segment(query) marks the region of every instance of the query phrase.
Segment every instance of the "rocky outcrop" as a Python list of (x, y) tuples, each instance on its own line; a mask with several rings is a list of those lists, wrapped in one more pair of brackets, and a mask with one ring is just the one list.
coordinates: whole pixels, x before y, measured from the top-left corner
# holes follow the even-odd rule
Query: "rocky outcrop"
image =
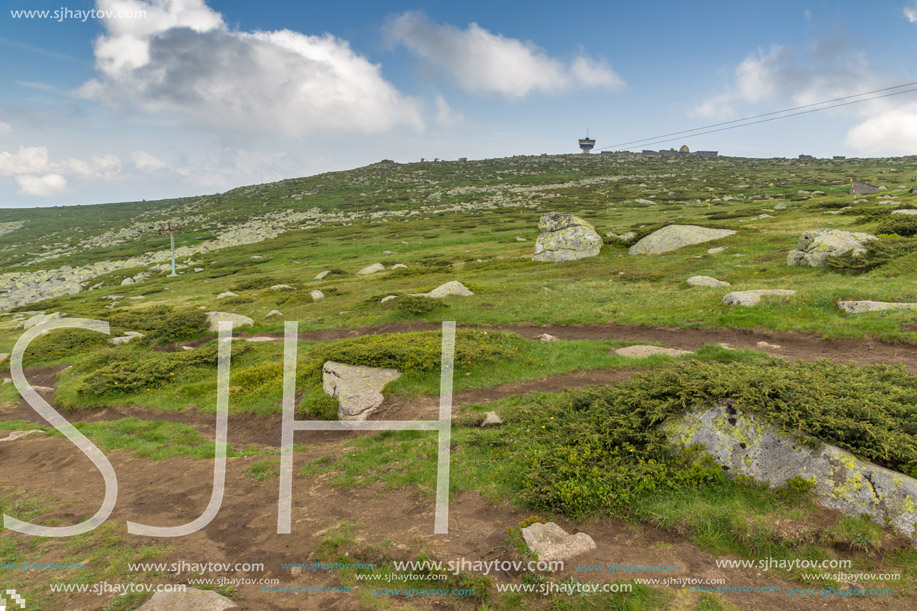
[(787, 259), (787, 265), (805, 265), (813, 267), (825, 266), (827, 257), (842, 255), (848, 253), (859, 254), (866, 251), (866, 242), (877, 239), (872, 235), (864, 233), (825, 228), (804, 232), (798, 240), (797, 249), (789, 252)]
[(687, 279), (686, 283), (691, 286), (698, 287), (702, 287), (719, 288), (731, 286), (730, 282), (721, 281), (715, 278), (708, 276), (693, 276)]
[(795, 290), (777, 289), (760, 289), (756, 290), (751, 290), (731, 292), (723, 297), (722, 301), (723, 305), (743, 306), (747, 307), (754, 306), (760, 303), (761, 299), (766, 296), (789, 296), (795, 294)]
[(475, 294), (458, 281), (451, 281), (439, 286), (424, 295), (431, 298), (443, 298), (449, 296), (472, 296)]
[(233, 601), (215, 592), (189, 588), (181, 592), (158, 592), (137, 611), (224, 611), (230, 609), (237, 609), (238, 607)]
[(44, 314), (37, 314), (19, 323), (17, 327), (26, 330), (45, 322), (62, 318), (63, 313), (59, 312)]
[(734, 230), (708, 228), (692, 225), (669, 225), (646, 236), (633, 245), (628, 251), (630, 255), (647, 255), (660, 254), (673, 251), (687, 246), (724, 238), (736, 234)]
[(853, 314), (882, 311), (917, 311), (917, 303), (893, 302), (884, 302), (863, 300), (857, 301), (841, 301), (837, 302), (837, 307), (842, 311)]
[(373, 274), (384, 271), (385, 269), (384, 265), (380, 263), (376, 263), (365, 267), (357, 272), (357, 275), (368, 275)]
[(224, 321), (228, 321), (232, 323), (232, 328), (235, 329), (244, 326), (251, 326), (255, 323), (251, 318), (238, 314), (214, 311), (207, 313), (210, 331), (218, 331), (219, 327), (219, 322)]
[(668, 421), (662, 426), (672, 444), (684, 447), (699, 443), (717, 463), (728, 468), (730, 474), (741, 474), (776, 487), (786, 484), (788, 480), (798, 477), (811, 481), (814, 485), (813, 492), (819, 504), (851, 516), (867, 515), (878, 524), (890, 524), (917, 544), (917, 480), (860, 459), (848, 452), (832, 445), (822, 444), (816, 449), (749, 414), (739, 413), (727, 404), (709, 408), (700, 408)]
[(382, 391), (387, 384), (401, 377), (401, 373), (394, 369), (349, 365), (328, 360), (323, 366), (323, 392), (339, 399), (338, 419), (344, 421), (364, 421), (384, 402)]
[(562, 262), (597, 256), (604, 241), (591, 224), (580, 218), (572, 215), (557, 213), (548, 213), (541, 216), (539, 223), (539, 234), (535, 246), (533, 260), (544, 262)]
[(578, 533), (571, 535), (566, 532), (555, 523), (550, 522), (546, 523), (536, 523), (521, 529), (522, 536), (529, 549), (537, 555), (538, 560), (546, 562), (555, 561), (564, 561), (586, 553), (596, 548), (594, 540), (587, 533)]

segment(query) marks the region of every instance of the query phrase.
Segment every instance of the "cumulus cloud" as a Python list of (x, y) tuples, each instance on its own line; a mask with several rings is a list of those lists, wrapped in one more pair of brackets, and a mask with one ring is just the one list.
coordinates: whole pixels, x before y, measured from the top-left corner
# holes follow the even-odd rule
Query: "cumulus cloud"
[(50, 173), (41, 176), (29, 175), (24, 175), (16, 176), (15, 180), (19, 187), (19, 192), (26, 195), (43, 196), (51, 196), (63, 193), (67, 187), (67, 181), (62, 175), (54, 173)]
[(881, 112), (867, 119), (848, 131), (845, 140), (845, 144), (865, 154), (893, 154), (912, 155), (917, 153), (917, 103), (910, 103)]
[(913, 23), (917, 23), (917, 0), (913, 0), (904, 7), (903, 11), (905, 16), (909, 22)]
[(354, 52), (347, 42), (328, 34), (313, 36), (288, 30), (245, 32), (229, 30), (221, 15), (207, 6), (204, 0), (95, 0), (98, 10), (147, 10), (147, 19), (102, 19), (104, 33), (94, 42), (96, 76), (77, 91), (81, 97), (115, 105), (130, 105), (149, 112), (174, 112), (223, 130), (258, 132), (265, 131), (295, 137), (314, 132), (350, 132), (379, 133), (403, 124), (419, 130), (423, 126), (421, 102), (403, 94), (383, 78), (380, 67)]
[(437, 125), (444, 127), (450, 127), (458, 124), (464, 121), (464, 115), (451, 108), (442, 95), (437, 95), (435, 99), (435, 112), (434, 119)]
[(138, 150), (131, 153), (132, 160), (136, 168), (144, 172), (152, 172), (165, 168), (166, 164), (155, 156), (142, 150)]
[(520, 99), (533, 92), (557, 93), (577, 88), (620, 88), (625, 83), (604, 60), (596, 60), (581, 54), (568, 64), (552, 57), (533, 43), (495, 34), (472, 22), (466, 29), (433, 23), (421, 12), (407, 12), (391, 20), (387, 27), (387, 35), (392, 42), (402, 44), (443, 73), (461, 88), (472, 93), (495, 93), (510, 98)]
[(0, 122), (0, 138), (4, 138), (12, 133), (12, 128), (9, 124), (4, 122)]

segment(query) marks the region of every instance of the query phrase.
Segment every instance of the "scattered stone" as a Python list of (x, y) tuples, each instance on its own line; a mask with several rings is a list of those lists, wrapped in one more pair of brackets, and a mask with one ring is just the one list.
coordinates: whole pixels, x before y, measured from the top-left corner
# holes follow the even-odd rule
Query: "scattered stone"
[(367, 275), (377, 273), (385, 270), (385, 266), (380, 263), (375, 263), (364, 268), (357, 272), (357, 275)]
[(884, 302), (864, 300), (858, 301), (839, 301), (836, 306), (842, 311), (853, 314), (881, 311), (917, 311), (917, 303), (889, 302)]
[(525, 242), (528, 240), (525, 238), (520, 236), (516, 236), (515, 240), (518, 242)]
[(10, 378), (4, 378), (2, 384), (5, 385), (10, 384), (12, 383), (12, 379)]
[(238, 294), (235, 293), (231, 291), (225, 291), (227, 292), (220, 293), (216, 298), (221, 299), (231, 297), (238, 297)]
[(539, 336), (535, 339), (548, 342), (553, 341), (557, 341), (558, 339), (557, 337), (546, 333), (544, 333)]
[(856, 516), (866, 514), (878, 524), (890, 524), (917, 544), (917, 513), (913, 510), (917, 497), (917, 480), (860, 459), (846, 451), (828, 444), (819, 444), (817, 449), (747, 414), (738, 413), (732, 406), (722, 405), (700, 408), (666, 422), (662, 427), (672, 444), (684, 446), (701, 444), (717, 463), (729, 468), (729, 474), (738, 473), (778, 487), (799, 476), (814, 483), (813, 492), (819, 504), (847, 515)]
[(8, 353), (0, 353), (0, 364), (1, 364), (7, 360), (9, 358), (10, 354)]
[(324, 295), (322, 291), (318, 290), (313, 290), (309, 293), (313, 300), (313, 302), (317, 302), (322, 300), (324, 299)]
[(782, 346), (774, 344), (769, 343), (764, 341), (760, 341), (755, 345), (759, 348), (763, 350), (778, 350), (782, 348)]
[(121, 295), (107, 295), (102, 297), (103, 299), (107, 299), (113, 301), (121, 300), (125, 297)]
[(235, 329), (244, 326), (252, 326), (255, 322), (250, 318), (239, 314), (214, 311), (207, 313), (210, 331), (218, 331), (219, 327), (219, 322), (224, 321), (232, 322), (232, 328)]
[(156, 592), (149, 601), (140, 607), (138, 611), (223, 611), (229, 609), (237, 609), (238, 607), (233, 601), (211, 590), (200, 590), (189, 588), (181, 592)]
[(700, 287), (704, 287), (719, 288), (731, 286), (730, 282), (721, 281), (715, 278), (708, 276), (693, 276), (687, 279), (686, 283), (691, 286)]
[(904, 215), (917, 215), (917, 209), (897, 209), (899, 210), (894, 210), (893, 209), (892, 214)]
[(718, 254), (723, 252), (729, 247), (717, 247), (715, 248), (711, 248), (707, 250), (708, 255), (709, 254)]
[(780, 203), (779, 203), (774, 206), (774, 210), (786, 210), (787, 208), (787, 204), (782, 202)]
[(545, 523), (535, 523), (521, 530), (522, 536), (528, 548), (536, 554), (539, 561), (564, 561), (588, 552), (596, 548), (594, 540), (588, 535), (584, 533), (577, 533), (571, 536), (553, 522)]
[(19, 323), (16, 327), (26, 330), (45, 322), (62, 318), (63, 313), (59, 312), (47, 314), (37, 314)]
[(250, 259), (254, 259), (256, 260), (261, 259), (264, 257), (260, 255), (254, 255), (250, 257), (252, 258)]
[(548, 213), (541, 216), (539, 223), (539, 235), (536, 241), (533, 258), (534, 261), (549, 262), (562, 262), (597, 256), (604, 242), (591, 224), (580, 218), (572, 215), (557, 213)]
[(196, 273), (204, 271), (204, 268), (198, 267), (193, 268), (193, 270)]
[(391, 266), (390, 270), (407, 269), (408, 266), (404, 264), (395, 264)]
[(475, 294), (458, 281), (450, 281), (440, 286), (425, 294), (425, 296), (432, 298), (443, 298), (449, 296), (472, 296)]
[(486, 413), (484, 421), (479, 425), (483, 428), (486, 427), (499, 425), (503, 423), (502, 418), (494, 411), (490, 411)]
[(382, 254), (384, 255), (388, 255), (395, 254), (394, 252), (389, 250), (384, 250)]
[(645, 199), (636, 199), (635, 202), (640, 204), (649, 205), (656, 205), (656, 202), (651, 200)]
[(195, 350), (196, 349), (192, 346), (182, 346), (182, 349), (185, 351)]
[(656, 231), (640, 240), (629, 249), (629, 254), (634, 255), (644, 254), (648, 255), (665, 253), (691, 245), (724, 238), (736, 234), (734, 230), (704, 228), (700, 226), (690, 225), (670, 225)]
[(294, 288), (289, 285), (285, 284), (278, 284), (270, 287), (272, 291), (287, 291), (294, 290), (292, 289)]
[(633, 345), (617, 349), (614, 351), (617, 355), (628, 358), (644, 358), (656, 355), (663, 355), (675, 357), (691, 354), (694, 352), (677, 349), (648, 345)]
[(130, 277), (123, 279), (120, 284), (122, 286), (126, 286), (134, 284), (134, 279)]
[(322, 280), (326, 277), (331, 273), (331, 270), (326, 270), (321, 272), (314, 277), (314, 280), (318, 281)]
[(266, 318), (278, 316), (282, 317), (283, 313), (275, 309), (276, 310), (272, 310), (264, 317)]
[(41, 430), (36, 429), (33, 430), (10, 431), (8, 435), (5, 437), (0, 438), (0, 443), (4, 442), (13, 441), (24, 438), (32, 434), (38, 433), (39, 434), (45, 434), (45, 432)]
[(389, 383), (401, 377), (401, 373), (394, 369), (348, 365), (327, 360), (323, 367), (323, 389), (326, 394), (338, 398), (340, 403), (337, 419), (344, 421), (364, 421), (385, 401), (381, 391)]
[(31, 387), (35, 392), (40, 393), (54, 393), (55, 389), (52, 387), (43, 386), (35, 385), (31, 385)]
[(773, 289), (759, 289), (757, 290), (751, 290), (731, 292), (723, 297), (722, 302), (725, 305), (731, 305), (744, 306), (748, 307), (757, 305), (764, 296), (787, 296), (795, 294), (795, 290)]
[(799, 239), (796, 250), (790, 251), (787, 258), (787, 265), (806, 265), (814, 267), (824, 266), (827, 257), (841, 255), (847, 253), (860, 254), (866, 251), (865, 242), (877, 239), (873, 235), (857, 232), (851, 232), (834, 229), (818, 229), (811, 231), (804, 232)]
[(380, 303), (385, 303), (392, 300), (397, 298), (397, 295), (387, 295), (380, 300)]
[(117, 345), (125, 344), (137, 339), (144, 337), (143, 333), (130, 331), (125, 333), (124, 336), (111, 338), (107, 341), (112, 344)]
[(632, 231), (629, 231), (621, 234), (617, 234), (613, 232), (605, 232), (607, 237), (613, 238), (624, 241), (630, 240), (636, 236), (636, 232)]

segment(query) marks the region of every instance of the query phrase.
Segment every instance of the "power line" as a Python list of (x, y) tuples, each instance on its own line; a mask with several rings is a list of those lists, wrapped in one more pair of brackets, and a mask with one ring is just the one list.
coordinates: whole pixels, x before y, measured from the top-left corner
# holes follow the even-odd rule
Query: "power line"
[[(909, 83), (885, 88), (794, 107), (752, 116), (741, 119), (722, 122), (700, 127), (612, 145), (598, 150), (603, 150), (635, 144), (645, 143), (641, 146), (646, 146), (672, 140), (660, 140), (658, 139), (709, 130), (687, 136), (681, 136), (684, 138), (727, 130), (771, 121), (859, 103), (873, 100), (917, 91), (916, 88), (839, 104), (832, 103), (877, 93), (917, 85), (917, 81)], [(806, 111), (789, 114), (783, 114), (802, 109), (825, 105), (823, 104), (833, 104), (833, 105)], [(751, 121), (763, 117), (772, 117), (761, 121)], [(727, 125), (732, 126), (720, 129), (710, 129)], [(772, 115), (783, 115), (776, 117)]]

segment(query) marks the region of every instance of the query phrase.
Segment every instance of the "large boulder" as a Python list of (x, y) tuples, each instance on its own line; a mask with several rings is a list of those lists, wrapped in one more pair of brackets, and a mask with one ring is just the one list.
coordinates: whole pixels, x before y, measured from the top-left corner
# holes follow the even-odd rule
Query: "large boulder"
[(583, 554), (596, 548), (594, 540), (585, 533), (578, 533), (571, 535), (567, 533), (555, 523), (535, 523), (520, 530), (527, 547), (536, 554), (539, 561), (549, 562), (554, 561), (564, 561)]
[(866, 248), (865, 242), (876, 239), (874, 235), (858, 232), (851, 232), (835, 229), (826, 228), (803, 232), (798, 241), (797, 249), (789, 252), (787, 259), (787, 265), (805, 265), (813, 267), (824, 267), (827, 257), (841, 255), (847, 253), (859, 254), (865, 252)]
[(62, 318), (63, 314), (59, 311), (54, 313), (46, 314), (37, 314), (21, 322), (18, 326), (18, 328), (25, 329), (29, 329), (37, 325), (48, 321)]
[(229, 609), (237, 609), (238, 607), (233, 601), (213, 591), (200, 590), (189, 588), (182, 592), (158, 592), (137, 611), (223, 611)]
[(644, 254), (648, 255), (666, 253), (687, 246), (724, 238), (736, 234), (734, 230), (708, 228), (692, 225), (669, 225), (646, 236), (633, 245), (628, 251), (630, 255), (639, 255)]
[(364, 421), (383, 403), (382, 389), (389, 383), (401, 377), (401, 373), (394, 369), (349, 365), (328, 360), (323, 366), (323, 392), (339, 399), (338, 419), (344, 421)]
[(814, 482), (813, 494), (819, 504), (851, 516), (867, 515), (878, 524), (891, 524), (917, 545), (917, 480), (860, 459), (848, 452), (832, 445), (820, 444), (816, 449), (748, 414), (739, 413), (732, 407), (722, 404), (714, 407), (700, 408), (669, 420), (662, 426), (670, 442), (683, 447), (700, 444), (717, 463), (728, 468), (730, 474), (741, 474), (777, 487), (798, 476)]
[(723, 297), (722, 302), (725, 305), (742, 306), (748, 307), (757, 305), (764, 296), (789, 296), (795, 294), (795, 290), (777, 289), (759, 289), (757, 290), (751, 290), (731, 292)]
[(719, 288), (731, 286), (729, 282), (722, 281), (710, 276), (693, 276), (687, 279), (686, 283), (691, 286), (696, 287), (702, 287)]
[(239, 314), (215, 311), (207, 313), (210, 331), (219, 331), (219, 322), (224, 321), (228, 321), (232, 323), (232, 328), (235, 329), (244, 326), (252, 326), (255, 322), (250, 318)]
[(539, 234), (535, 246), (533, 260), (545, 262), (561, 262), (597, 256), (604, 241), (591, 224), (580, 218), (572, 215), (557, 213), (548, 213), (541, 216), (539, 223)]
[(357, 272), (357, 275), (368, 275), (373, 274), (384, 271), (385, 269), (384, 265), (380, 263), (376, 263), (365, 267)]
[(433, 298), (443, 298), (449, 296), (472, 296), (475, 294), (458, 281), (450, 281), (434, 289), (425, 295), (428, 297)]
[(884, 302), (863, 300), (857, 301), (839, 301), (836, 306), (842, 311), (853, 314), (881, 311), (917, 311), (917, 303), (895, 302)]

